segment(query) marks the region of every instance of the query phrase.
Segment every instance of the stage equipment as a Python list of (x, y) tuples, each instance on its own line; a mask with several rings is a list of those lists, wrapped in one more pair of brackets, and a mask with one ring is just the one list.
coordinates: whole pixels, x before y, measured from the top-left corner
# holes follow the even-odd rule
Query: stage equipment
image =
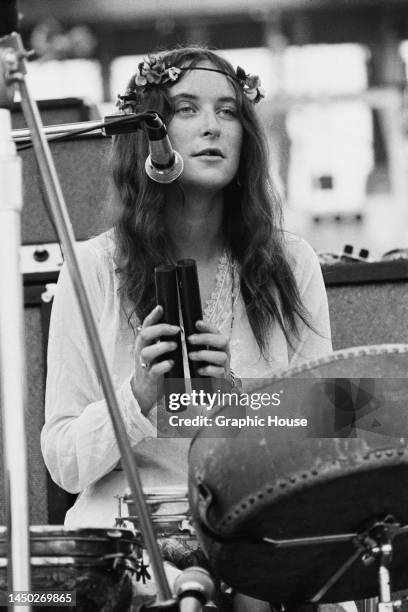
[(408, 343), (408, 327), (406, 323), (408, 316), (407, 286), (408, 280), (408, 260), (384, 261), (370, 263), (341, 263), (322, 267), (328, 298), (333, 345), (335, 350), (353, 346), (393, 343)]
[[(390, 598), (391, 580), (394, 591), (408, 587), (408, 491), (405, 485), (408, 477), (407, 423), (408, 369), (408, 345), (379, 345), (338, 351), (326, 358), (278, 373), (269, 384), (256, 392), (281, 395), (280, 407), (266, 407), (263, 414), (307, 419), (308, 427), (301, 428), (269, 426), (240, 429), (228, 437), (207, 437), (203, 428), (193, 439), (189, 459), (189, 493), (193, 522), (214, 574), (242, 593), (270, 602), (284, 602), (288, 608), (309, 603), (338, 602), (380, 596), (378, 612), (389, 612), (396, 607)], [(219, 408), (219, 413), (234, 416), (230, 406)]]
[(168, 184), (175, 181), (182, 173), (184, 168), (183, 160), (179, 153), (173, 149), (171, 143), (167, 134), (167, 130), (162, 119), (157, 114), (156, 117), (146, 121), (146, 130), (149, 141), (149, 149), (150, 153), (145, 164), (145, 169), (148, 176), (154, 181), (159, 183)]
[[(89, 121), (99, 117), (97, 110), (89, 106), (84, 99), (73, 97), (71, 98), (61, 98), (42, 100), (37, 102), (41, 118), (44, 125), (66, 124), (68, 123)], [(27, 127), (21, 107), (20, 103), (14, 103), (11, 109), (11, 118), (13, 130), (22, 129)]]
[[(3, 36), (0, 40), (0, 248), (0, 375), (4, 491), (9, 539), (7, 551), (9, 562), (8, 583), (10, 591), (29, 591), (31, 584), (29, 550), (29, 517), (27, 475), (27, 455), (24, 416), (25, 394), (25, 380), (22, 283), (19, 258), (20, 236), (20, 219), (23, 200), (22, 194), (21, 161), (17, 156), (11, 136), (10, 108), (13, 100), (15, 87), (11, 74), (18, 71), (23, 52), (10, 47), (10, 36)], [(15, 19), (14, 28), (17, 24), (17, 10), (16, 3), (2, 4), (2, 10), (6, 8)], [(32, 607), (23, 605), (20, 612), (29, 611)], [(2, 22), (1, 33), (7, 33), (12, 30), (2, 30), (6, 23)]]
[[(111, 139), (98, 134), (81, 135), (68, 140), (52, 141), (50, 147), (63, 192), (66, 198), (70, 218), (77, 240), (84, 240), (108, 230), (112, 225), (112, 216), (108, 208), (110, 190), (108, 169), (111, 144)], [(48, 213), (34, 152), (32, 148), (19, 151), (23, 166), (23, 208), (21, 220), (21, 232), (23, 245), (43, 246), (49, 252), (40, 254), (44, 259), (42, 269), (46, 268), (46, 261), (51, 263), (54, 258), (52, 250), (48, 249), (48, 244), (52, 249), (60, 247), (56, 243), (56, 233)], [(23, 264), (25, 270), (28, 263), (26, 259)], [(33, 257), (38, 262), (34, 248)], [(38, 265), (33, 269), (38, 271)], [(66, 126), (59, 126), (62, 130)], [(19, 133), (14, 131), (15, 136)], [(75, 124), (77, 128), (81, 125)]]
[[(172, 563), (179, 569), (185, 569), (197, 565), (208, 567), (208, 563), (198, 542), (191, 520), (191, 516), (188, 503), (187, 490), (181, 487), (169, 486), (167, 487), (152, 487), (144, 489), (146, 501), (150, 508), (154, 528), (163, 559)], [(119, 527), (128, 527), (128, 522), (132, 524), (140, 550), (144, 549), (143, 534), (139, 522), (137, 508), (128, 490), (123, 497), (118, 497), (118, 516), (115, 523)], [(127, 511), (124, 516), (123, 512), (124, 503)]]
[(200, 612), (203, 606), (213, 598), (214, 594), (214, 585), (207, 571), (200, 567), (190, 567), (181, 574), (175, 581), (175, 591), (179, 604), (179, 612)]
[[(49, 515), (47, 509), (47, 474), (40, 447), (40, 434), (44, 421), (44, 399), (45, 355), (47, 340), (48, 322), (51, 306), (52, 292), (50, 283), (47, 289), (46, 274), (42, 279), (37, 275), (31, 275), (30, 280), (24, 275), (24, 326), (26, 369), (27, 395), (30, 399), (25, 406), (25, 417), (28, 459), (29, 517), (30, 524), (45, 524), (49, 522)], [(6, 506), (4, 497), (0, 495), (0, 524), (6, 524)], [(3, 466), (0, 464), (0, 490), (4, 491), (4, 479)], [(2, 435), (2, 428), (0, 423), (0, 435)]]
[[(22, 247), (24, 290), (24, 328), (27, 394), (28, 400), (25, 407), (25, 418), (28, 458), (29, 518), (30, 525), (53, 524), (62, 524), (67, 510), (74, 502), (76, 497), (59, 488), (51, 479), (44, 463), (40, 445), (40, 435), (44, 422), (44, 403), (48, 333), (52, 302), (58, 274), (55, 264), (63, 259), (57, 245), (44, 245), (50, 254), (49, 261), (37, 262), (31, 257), (34, 251), (32, 247)], [(0, 495), (0, 525), (6, 523), (6, 507), (4, 497)], [(0, 463), (0, 492), (4, 487), (3, 467)], [(0, 422), (0, 438), (1, 436), (1, 420)]]
[[(105, 136), (109, 136), (133, 132), (139, 129), (141, 122), (154, 119), (160, 116), (154, 111), (147, 111), (142, 113), (131, 113), (124, 115), (117, 114), (105, 116), (103, 120), (98, 120), (70, 123), (60, 125), (42, 126), (44, 135), (48, 136), (47, 140), (61, 139), (64, 135), (68, 137), (86, 135), (91, 132), (97, 130)], [(13, 131), (13, 138), (14, 142), (22, 144), (33, 140), (30, 129), (17, 129)]]
[[(4, 223), (0, 224), (5, 231), (4, 241), (11, 248), (0, 251), (0, 260), (7, 265), (2, 265), (2, 295), (11, 293), (11, 300), (2, 302), (0, 313), (3, 413), (3, 440), (5, 444), (6, 470), (6, 491), (9, 498), (8, 513), (12, 571), (9, 577), (9, 589), (30, 591), (30, 560), (29, 551), (27, 478), (23, 415), (24, 401), (22, 390), (24, 377), (23, 357), (24, 347), (22, 332), (22, 300), (19, 270), (19, 249), (20, 213), (22, 199), (20, 169), (11, 140), (10, 111), (2, 111), (4, 140), (2, 170), (6, 187), (1, 209), (11, 210), (11, 222), (7, 223), (9, 215), (3, 215)], [(38, 109), (30, 95), (25, 78), (26, 70), (25, 59), (27, 55), (19, 35), (14, 32), (1, 39), (2, 66), (1, 73), (5, 87), (0, 87), (2, 104), (9, 106), (12, 96), (7, 89), (17, 87), (20, 92), (24, 114), (29, 127), (44, 187), (44, 193), (55, 224), (78, 301), (100, 381), (104, 392), (121, 456), (133, 497), (137, 501), (140, 519), (150, 560), (156, 579), (159, 605), (173, 605), (174, 601), (169, 588), (141, 486), (140, 479), (117, 401), (75, 252), (75, 239), (48, 145), (44, 135)], [(10, 271), (14, 278), (11, 284), (16, 288), (13, 293), (3, 280), (10, 277)], [(112, 122), (128, 122), (130, 118), (126, 116)], [(138, 121), (145, 120), (148, 113), (138, 115)], [(108, 122), (101, 122), (100, 127), (108, 128)], [(10, 233), (11, 242), (7, 242), (6, 233)], [(16, 447), (21, 450), (16, 461)], [(13, 458), (10, 446), (13, 441)], [(13, 316), (15, 311), (19, 313), (18, 317)], [(12, 356), (18, 353), (17, 359)]]
[[(31, 526), (30, 531), (32, 580), (34, 591), (72, 593), (75, 597), (75, 605), (64, 605), (63, 609), (69, 612), (97, 612), (101, 610), (112, 612), (122, 612), (130, 608), (133, 593), (132, 577), (138, 569), (134, 536), (131, 531), (120, 529), (100, 529), (92, 528), (70, 529), (59, 526)], [(6, 573), (7, 567), (7, 528), (0, 527), (0, 592), (3, 600), (7, 601), (8, 590)], [(52, 610), (60, 609), (56, 605)]]

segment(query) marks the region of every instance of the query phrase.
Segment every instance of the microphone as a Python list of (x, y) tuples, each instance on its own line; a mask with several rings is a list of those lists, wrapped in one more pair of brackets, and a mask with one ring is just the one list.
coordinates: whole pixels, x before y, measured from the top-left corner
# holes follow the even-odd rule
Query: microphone
[(17, 0), (0, 0), (0, 37), (7, 36), (13, 32), (17, 32), (18, 28), (18, 15)]
[(214, 584), (208, 572), (200, 567), (189, 567), (182, 572), (177, 578), (174, 584), (174, 591), (179, 603), (179, 608), (180, 612), (201, 612), (206, 603), (210, 601), (214, 595)]
[(149, 149), (150, 153), (145, 162), (145, 169), (147, 174), (153, 181), (164, 184), (168, 184), (174, 181), (181, 175), (184, 166), (182, 157), (173, 149), (167, 134), (167, 131), (163, 121), (156, 112), (153, 115), (145, 120), (149, 144)]

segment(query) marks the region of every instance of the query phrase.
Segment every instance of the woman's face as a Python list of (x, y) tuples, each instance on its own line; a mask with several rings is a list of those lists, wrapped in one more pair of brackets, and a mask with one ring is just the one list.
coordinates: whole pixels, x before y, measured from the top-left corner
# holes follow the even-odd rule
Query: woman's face
[[(174, 107), (174, 115), (168, 126), (168, 134), (174, 149), (182, 156), (184, 163), (184, 170), (179, 180), (182, 185), (214, 193), (224, 188), (232, 181), (238, 170), (243, 134), (243, 129), (238, 117), (236, 98), (234, 89), (228, 78), (222, 74), (208, 71), (192, 70), (184, 75), (171, 89), (171, 96)], [(206, 60), (197, 65), (201, 67), (216, 67)]]

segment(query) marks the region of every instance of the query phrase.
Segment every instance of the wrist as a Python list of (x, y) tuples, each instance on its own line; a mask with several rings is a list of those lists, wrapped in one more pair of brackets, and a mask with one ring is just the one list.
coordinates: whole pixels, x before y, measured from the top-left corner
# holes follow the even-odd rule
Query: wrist
[(153, 406), (154, 405), (149, 403), (145, 402), (138, 392), (134, 373), (130, 380), (130, 385), (133, 396), (137, 402), (140, 408), (141, 414), (146, 417), (147, 417), (149, 413)]

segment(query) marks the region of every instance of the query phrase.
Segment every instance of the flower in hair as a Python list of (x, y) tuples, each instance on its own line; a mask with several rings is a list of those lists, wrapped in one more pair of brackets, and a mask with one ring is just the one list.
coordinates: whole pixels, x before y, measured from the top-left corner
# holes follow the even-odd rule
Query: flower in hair
[(147, 57), (143, 61), (139, 63), (138, 68), (139, 74), (136, 74), (135, 79), (135, 85), (143, 87), (150, 84), (156, 85), (163, 84), (170, 81), (176, 81), (182, 71), (178, 68), (174, 67), (167, 68), (161, 57), (151, 56)]
[(181, 72), (181, 71), (179, 68), (175, 67), (170, 67), (169, 69), (168, 67), (168, 72), (169, 80), (174, 81), (176, 81), (178, 78)]
[(258, 103), (261, 99), (265, 97), (265, 93), (261, 87), (261, 82), (259, 76), (255, 75), (247, 74), (242, 67), (238, 66), (236, 70), (236, 77), (242, 87), (244, 92), (251, 102)]
[(138, 103), (139, 98), (136, 92), (129, 88), (128, 88), (123, 95), (118, 94), (116, 103), (116, 107), (122, 112), (130, 111), (131, 112), (136, 112), (136, 108)]
[(143, 61), (138, 64), (138, 70), (133, 79), (134, 85), (129, 87), (126, 91), (124, 95), (118, 95), (118, 100), (116, 104), (120, 111), (124, 111), (129, 107), (131, 108), (136, 106), (138, 99), (138, 94), (144, 94), (145, 88), (151, 85), (160, 85), (169, 82), (175, 82), (179, 77), (181, 70), (176, 67), (172, 67), (166, 68), (165, 64), (160, 56), (148, 55)]

